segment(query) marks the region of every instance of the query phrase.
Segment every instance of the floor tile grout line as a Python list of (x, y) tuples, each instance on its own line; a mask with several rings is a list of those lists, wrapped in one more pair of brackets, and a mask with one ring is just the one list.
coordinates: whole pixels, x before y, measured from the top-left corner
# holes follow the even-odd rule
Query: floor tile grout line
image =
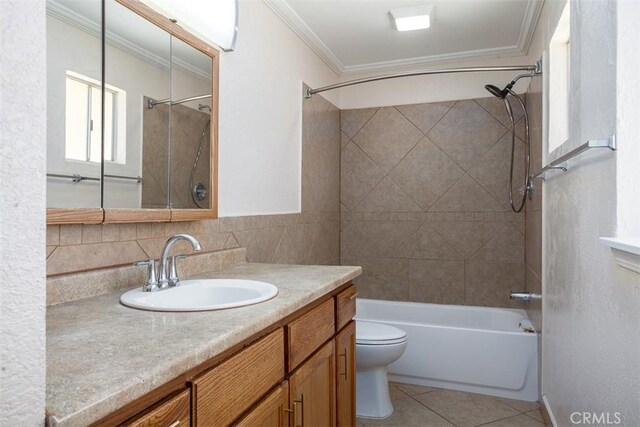
[[(493, 423), (501, 421), (508, 420), (512, 418), (518, 417), (526, 414), (520, 413), (518, 413), (518, 414), (498, 419), (484, 423), (475, 425), (472, 427), (480, 427), (489, 425)], [(537, 419), (536, 421), (542, 425), (540, 426), (544, 426), (544, 424), (539, 422)], [(514, 408), (509, 407), (513, 410)]]
[[(454, 422), (450, 420), (442, 414), (433, 409), (422, 402), (416, 399), (412, 396), (408, 396), (413, 400), (432, 412), (439, 416), (451, 424), (457, 427), (459, 427)], [(441, 391), (439, 390), (434, 390), (423, 394)]]

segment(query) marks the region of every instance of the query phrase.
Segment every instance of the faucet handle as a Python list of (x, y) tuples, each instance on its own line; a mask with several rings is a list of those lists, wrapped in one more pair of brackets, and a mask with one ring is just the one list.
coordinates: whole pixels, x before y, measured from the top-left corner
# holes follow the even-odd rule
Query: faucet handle
[(169, 257), (169, 276), (168, 280), (169, 282), (169, 286), (172, 287), (179, 286), (179, 281), (177, 273), (177, 261), (187, 257), (184, 255), (178, 255)]
[(148, 260), (137, 261), (133, 263), (136, 266), (144, 266), (148, 267), (147, 274), (147, 280), (143, 287), (143, 291), (146, 292), (154, 291), (158, 289), (158, 283), (156, 275), (156, 262), (153, 258)]

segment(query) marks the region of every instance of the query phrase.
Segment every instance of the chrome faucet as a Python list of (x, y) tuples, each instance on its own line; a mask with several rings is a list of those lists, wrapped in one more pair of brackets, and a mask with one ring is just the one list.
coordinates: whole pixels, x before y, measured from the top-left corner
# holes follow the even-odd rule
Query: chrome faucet
[(148, 277), (143, 289), (144, 292), (150, 292), (171, 287), (179, 286), (179, 280), (177, 274), (177, 269), (176, 264), (178, 260), (185, 258), (184, 255), (173, 256), (169, 257), (169, 253), (173, 245), (180, 240), (185, 240), (191, 243), (192, 247), (195, 251), (200, 251), (202, 248), (198, 240), (188, 234), (176, 234), (167, 240), (161, 254), (158, 277), (160, 278), (156, 279), (156, 263), (153, 259), (134, 262), (135, 266), (148, 266)]
[(542, 298), (541, 294), (537, 294), (525, 291), (512, 291), (510, 294), (510, 299), (513, 300), (520, 300), (526, 302), (528, 302), (532, 300), (538, 300)]
[(163, 249), (160, 261), (159, 272), (158, 287), (162, 289), (179, 285), (179, 281), (177, 277), (176, 268), (176, 263), (178, 258), (174, 256), (170, 258), (170, 265), (167, 264), (168, 255), (173, 245), (180, 240), (185, 240), (191, 243), (192, 247), (195, 251), (199, 251), (202, 249), (199, 241), (189, 234), (176, 234), (168, 239)]

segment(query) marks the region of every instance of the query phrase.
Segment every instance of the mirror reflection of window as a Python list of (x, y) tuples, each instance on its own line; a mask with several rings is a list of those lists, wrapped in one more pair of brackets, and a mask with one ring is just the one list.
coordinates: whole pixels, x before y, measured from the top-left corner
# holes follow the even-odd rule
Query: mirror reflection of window
[[(102, 97), (100, 83), (77, 73), (67, 72), (65, 108), (65, 156), (67, 160), (73, 160), (100, 163), (101, 159), (101, 140), (102, 132), (101, 101)], [(104, 161), (109, 162), (126, 163), (126, 137), (118, 137), (125, 134), (119, 130), (126, 128), (126, 116), (123, 112), (126, 104), (126, 91), (113, 87), (107, 87), (104, 94), (105, 111), (104, 120), (105, 125), (104, 132)]]

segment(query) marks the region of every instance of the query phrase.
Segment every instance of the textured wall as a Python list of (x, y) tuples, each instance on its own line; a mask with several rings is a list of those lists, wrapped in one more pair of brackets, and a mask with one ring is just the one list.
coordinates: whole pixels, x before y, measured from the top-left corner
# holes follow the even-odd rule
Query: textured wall
[(0, 286), (0, 426), (41, 426), (44, 422), (45, 379), (45, 289), (43, 252), (45, 232), (45, 154), (46, 124), (45, 107), (46, 103), (45, 80), (45, 3), (40, 0), (5, 0), (0, 3), (0, 184), (2, 195), (0, 199), (0, 278), (2, 282)]
[[(510, 306), (509, 291), (524, 287), (524, 216), (513, 214), (508, 206), (510, 143), (509, 121), (501, 101), (494, 98), (342, 111), (341, 203), (342, 209), (341, 263), (363, 265), (364, 272), (359, 281), (361, 296), (372, 298), (440, 303), (494, 306)], [(518, 139), (516, 157), (523, 159), (523, 142)], [(516, 119), (521, 120), (522, 110), (516, 109)], [(522, 127), (519, 121), (517, 129), (521, 136)]]
[[(338, 109), (319, 95), (310, 100), (305, 100), (303, 105), (302, 182), (302, 213), (294, 214), (233, 217), (227, 217), (216, 220), (179, 223), (159, 223), (47, 226), (47, 275), (60, 274), (118, 265), (124, 265), (140, 259), (159, 257), (163, 244), (169, 236), (181, 232), (191, 233), (201, 241), (204, 251), (213, 251), (241, 246), (247, 248), (247, 257), (250, 262), (264, 262), (302, 264), (339, 264), (339, 217), (340, 113)], [(176, 246), (176, 250), (189, 250), (187, 245)]]
[[(559, 426), (571, 425), (571, 412), (610, 412), (621, 412), (623, 426), (640, 425), (640, 362), (638, 350), (640, 346), (640, 276), (616, 265), (609, 248), (599, 244), (599, 237), (617, 235), (616, 208), (618, 195), (617, 163), (621, 158), (622, 150), (617, 154), (599, 151), (584, 154), (569, 163), (569, 171), (547, 180), (544, 186), (542, 206), (543, 274), (542, 393)], [(571, 1), (571, 54), (569, 139), (554, 156), (565, 153), (589, 139), (605, 137), (617, 132), (616, 87), (630, 82), (616, 82), (616, 8), (624, 6), (625, 2), (593, 1), (585, 2)], [(546, 47), (565, 2), (547, 2), (533, 44)], [(618, 140), (620, 147), (637, 144), (637, 130), (633, 137)], [(637, 125), (637, 113), (630, 120)], [(637, 18), (629, 22), (637, 28)], [(629, 55), (629, 52), (617, 51), (618, 55)]]

